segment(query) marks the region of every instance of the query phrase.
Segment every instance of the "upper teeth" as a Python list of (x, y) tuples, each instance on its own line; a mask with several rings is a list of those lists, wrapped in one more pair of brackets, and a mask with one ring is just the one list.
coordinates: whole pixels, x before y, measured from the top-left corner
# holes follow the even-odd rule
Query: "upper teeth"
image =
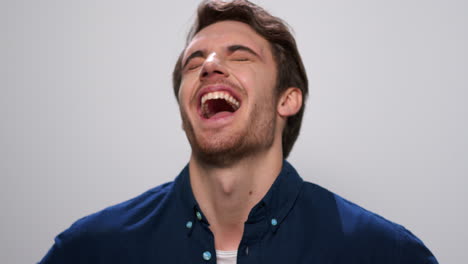
[(201, 104), (203, 105), (207, 100), (214, 99), (223, 99), (229, 102), (234, 105), (238, 108), (240, 105), (240, 103), (234, 98), (229, 94), (226, 92), (220, 91), (216, 91), (218, 92), (211, 92), (204, 95), (201, 99)]

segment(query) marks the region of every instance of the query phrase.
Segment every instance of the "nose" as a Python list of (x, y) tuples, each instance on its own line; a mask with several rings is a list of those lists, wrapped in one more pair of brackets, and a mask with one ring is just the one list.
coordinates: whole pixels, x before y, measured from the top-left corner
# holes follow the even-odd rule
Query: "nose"
[(200, 72), (200, 80), (211, 79), (209, 78), (218, 77), (228, 77), (229, 75), (228, 71), (221, 60), (221, 58), (219, 58), (215, 52), (212, 52), (207, 58), (204, 62), (202, 66), (202, 68)]

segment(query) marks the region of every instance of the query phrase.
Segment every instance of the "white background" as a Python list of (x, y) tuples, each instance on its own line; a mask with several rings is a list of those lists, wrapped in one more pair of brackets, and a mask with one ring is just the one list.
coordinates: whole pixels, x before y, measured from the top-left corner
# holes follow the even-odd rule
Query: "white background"
[[(188, 160), (190, 149), (182, 129), (177, 104), (172, 92), (171, 75), (173, 64), (182, 48), (197, 5), (197, 1), (109, 1), (10, 0), (0, 2), (0, 176), (1, 225), (0, 250), (2, 263), (33, 263), (40, 260), (52, 244), (54, 237), (79, 218), (113, 204), (126, 200), (175, 177)], [(372, 0), (282, 1), (255, 1), (274, 14), (286, 20), (294, 29), (310, 81), (310, 96), (301, 134), (289, 159), (305, 179), (319, 184), (362, 206), (410, 229), (431, 249), (441, 263), (462, 263), (468, 249), (467, 213), (468, 139), (467, 115), (468, 83), (468, 1), (405, 0), (379, 1)]]

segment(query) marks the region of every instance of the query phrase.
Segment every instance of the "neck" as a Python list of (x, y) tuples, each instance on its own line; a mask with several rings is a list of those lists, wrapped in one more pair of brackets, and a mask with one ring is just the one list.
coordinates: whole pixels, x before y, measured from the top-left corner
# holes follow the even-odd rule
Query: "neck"
[(244, 230), (244, 222), (246, 221), (251, 210), (266, 194), (281, 170), (282, 164), (282, 157), (281, 146), (274, 146), (263, 153), (258, 154), (253, 157), (246, 157), (226, 167), (219, 167), (204, 163), (192, 154), (189, 165), (190, 173), (190, 180), (194, 195), (200, 207), (210, 224), (210, 228), (215, 237), (215, 247), (219, 250), (237, 250)]

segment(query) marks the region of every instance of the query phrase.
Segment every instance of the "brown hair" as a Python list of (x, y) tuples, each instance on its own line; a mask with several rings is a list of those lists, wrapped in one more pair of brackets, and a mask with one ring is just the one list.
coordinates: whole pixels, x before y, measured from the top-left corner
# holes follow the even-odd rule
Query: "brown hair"
[[(308, 94), (308, 82), (305, 69), (294, 38), (285, 22), (279, 18), (271, 15), (262, 8), (246, 0), (236, 0), (227, 2), (220, 0), (205, 0), (199, 5), (196, 20), (187, 37), (187, 45), (197, 33), (206, 27), (217, 22), (228, 20), (243, 22), (249, 26), (270, 43), (275, 61), (277, 65), (277, 85), (276, 90), (278, 96), (288, 88), (293, 87), (299, 88), (302, 92), (303, 99), (301, 108), (296, 115), (288, 117), (282, 136), (283, 158), (287, 158), (299, 134), (305, 106), (305, 101)], [(173, 73), (173, 84), (174, 92), (177, 98), (181, 82), (182, 74), (182, 63), (183, 51), (177, 60)]]

